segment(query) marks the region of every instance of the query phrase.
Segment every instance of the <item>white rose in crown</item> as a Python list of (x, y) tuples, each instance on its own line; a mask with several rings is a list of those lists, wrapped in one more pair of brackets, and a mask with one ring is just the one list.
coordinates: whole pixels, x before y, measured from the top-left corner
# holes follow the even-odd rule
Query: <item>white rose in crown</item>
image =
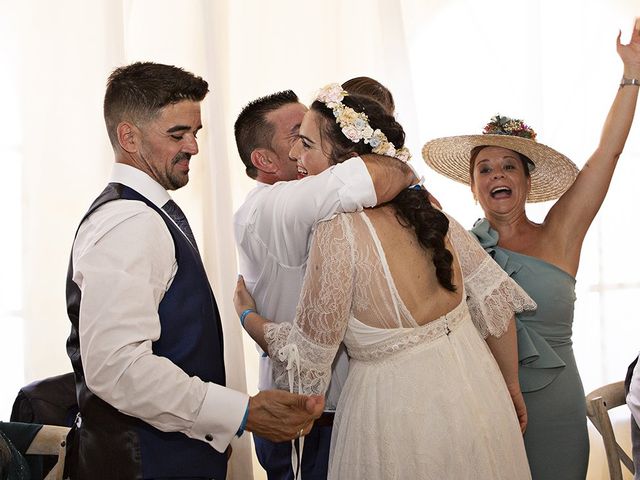
[(393, 144), (391, 143), (389, 143), (387, 148), (383, 155), (394, 157), (396, 154), (396, 150)]
[(341, 126), (345, 126), (349, 124), (354, 124), (358, 118), (358, 114), (352, 109), (348, 107), (344, 107), (340, 113), (338, 119), (341, 125)]
[(397, 151), (395, 157), (396, 155), (396, 158), (405, 163), (407, 163), (408, 162), (410, 158), (410, 154), (408, 150), (407, 149), (403, 147), (403, 148)]
[(335, 84), (330, 84), (321, 89), (316, 96), (316, 99), (324, 103), (331, 108), (336, 104), (340, 103), (343, 100), (345, 92), (340, 84), (334, 83)]
[(410, 157), (409, 151), (405, 148), (396, 149), (394, 145), (389, 141), (384, 133), (379, 129), (373, 129), (370, 125), (366, 114), (357, 112), (351, 108), (344, 105), (341, 101), (349, 94), (344, 91), (340, 84), (334, 83), (326, 86), (320, 90), (316, 96), (316, 100), (321, 102), (331, 109), (337, 123), (340, 125), (342, 133), (352, 142), (357, 143), (361, 140), (370, 145), (374, 153), (394, 157), (404, 162), (408, 161)]
[(352, 125), (349, 125), (342, 128), (342, 133), (350, 140), (355, 143), (359, 142), (361, 138), (360, 134), (356, 128)]

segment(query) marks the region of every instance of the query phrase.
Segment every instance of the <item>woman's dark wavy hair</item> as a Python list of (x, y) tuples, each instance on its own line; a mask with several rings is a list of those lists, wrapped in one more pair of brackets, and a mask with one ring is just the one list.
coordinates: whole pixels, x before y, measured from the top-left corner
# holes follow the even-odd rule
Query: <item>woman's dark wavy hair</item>
[[(448, 231), (449, 221), (445, 215), (430, 204), (428, 190), (405, 189), (390, 202), (396, 210), (396, 216), (401, 225), (414, 230), (421, 245), (432, 252), (433, 263), (436, 269), (436, 276), (441, 286), (450, 291), (457, 290), (452, 281), (452, 254), (445, 246), (445, 237)], [(310, 109), (321, 115), (323, 122), (320, 126), (321, 144), (325, 146), (325, 137), (332, 150), (324, 152), (334, 164), (340, 163), (351, 157), (353, 151), (360, 155), (371, 153), (371, 147), (363, 142), (353, 143), (342, 132), (331, 110), (322, 102), (315, 100)], [(342, 103), (358, 112), (366, 113), (371, 127), (380, 129), (397, 149), (404, 147), (405, 133), (402, 127), (393, 116), (389, 115), (383, 106), (370, 97), (358, 95), (349, 95), (344, 98)]]

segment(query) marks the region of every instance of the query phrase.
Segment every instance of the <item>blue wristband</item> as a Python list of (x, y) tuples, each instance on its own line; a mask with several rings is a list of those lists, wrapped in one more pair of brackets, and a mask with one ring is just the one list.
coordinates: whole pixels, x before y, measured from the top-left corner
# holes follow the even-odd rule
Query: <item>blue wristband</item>
[(244, 325), (246, 317), (251, 313), (255, 313), (257, 312), (253, 309), (250, 308), (245, 310), (240, 314), (240, 322), (242, 327), (244, 328)]
[(247, 403), (247, 406), (242, 420), (239, 428), (236, 433), (236, 437), (241, 437), (245, 430), (248, 417), (249, 409), (249, 403)]

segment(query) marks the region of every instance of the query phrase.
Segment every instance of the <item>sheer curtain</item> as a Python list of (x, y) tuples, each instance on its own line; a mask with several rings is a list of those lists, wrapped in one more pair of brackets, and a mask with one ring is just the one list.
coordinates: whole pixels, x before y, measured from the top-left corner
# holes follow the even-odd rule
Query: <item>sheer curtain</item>
[[(16, 16), (20, 22), (22, 60), (20, 82), (25, 133), (22, 161), (24, 177), (22, 211), (24, 238), (23, 274), (24, 282), (22, 314), (25, 326), (25, 382), (71, 370), (64, 346), (69, 329), (65, 311), (64, 283), (69, 251), (77, 223), (92, 200), (105, 185), (113, 159), (102, 117), (102, 99), (107, 76), (117, 66), (139, 60), (147, 60), (178, 65), (208, 79), (212, 90), (203, 107), (203, 123), (207, 126), (200, 138), (200, 153), (192, 162), (192, 180), (188, 186), (174, 195), (187, 214), (203, 251), (205, 262), (223, 317), (228, 386), (246, 391), (242, 338), (231, 300), (236, 273), (234, 244), (231, 231), (231, 186), (227, 156), (228, 123), (225, 119), (225, 90), (228, 80), (225, 30), (227, 23), (224, 3), (201, 1), (98, 1), (66, 0), (59, 2), (25, 2)], [(247, 435), (234, 443), (229, 478), (252, 479), (250, 440)]]
[[(103, 188), (113, 158), (102, 120), (102, 100), (106, 78), (114, 67), (141, 59), (179, 65), (209, 80), (211, 91), (204, 104), (200, 154), (193, 158), (191, 182), (175, 195), (193, 225), (223, 317), (228, 384), (255, 393), (257, 360), (253, 345), (241, 331), (231, 302), (236, 273), (235, 249), (230, 218), (252, 185), (240, 163), (233, 138), (233, 123), (242, 106), (258, 96), (292, 87), (307, 104), (318, 86), (360, 75), (372, 76), (388, 86), (396, 96), (397, 117), (407, 130), (407, 143), (431, 190), (462, 224), (469, 227), (481, 213), (466, 189), (422, 167), (419, 150), (425, 141), (436, 136), (478, 132), (494, 113), (522, 117), (538, 131), (538, 139), (561, 150), (582, 165), (594, 147), (622, 70), (615, 52), (615, 36), (619, 27), (627, 37), (633, 19), (640, 11), (635, 0), (603, 0), (555, 2), (548, 0), (487, 1), (459, 0), (325, 0), (317, 3), (295, 0), (98, 0), (22, 1), (0, 0), (3, 15), (2, 52), (8, 53), (4, 75), (5, 137), (0, 143), (19, 168), (5, 167), (5, 193), (15, 211), (20, 234), (5, 234), (6, 270), (12, 275), (3, 283), (0, 335), (5, 352), (21, 343), (14, 324), (21, 318), (24, 323), (24, 376), (2, 390), (5, 403), (22, 383), (71, 370), (64, 347), (68, 329), (64, 298), (64, 282), (70, 248), (77, 223), (93, 198)], [(609, 195), (586, 240), (579, 277), (574, 344), (586, 390), (621, 377), (621, 370), (638, 350), (638, 328), (628, 314), (640, 289), (635, 229), (626, 212), (634, 212), (640, 150), (637, 124), (632, 132)], [(230, 478), (252, 478), (249, 441), (246, 435), (234, 448)], [(533, 218), (542, 219), (549, 205), (529, 209)], [(22, 289), (7, 295), (21, 276)], [(22, 264), (11, 271), (11, 265), (21, 256)], [(19, 367), (19, 359), (4, 359)]]

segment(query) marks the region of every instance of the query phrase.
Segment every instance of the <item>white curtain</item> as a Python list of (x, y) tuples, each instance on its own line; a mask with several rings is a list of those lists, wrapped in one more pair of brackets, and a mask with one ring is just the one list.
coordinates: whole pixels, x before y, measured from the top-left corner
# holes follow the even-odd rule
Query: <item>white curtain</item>
[[(200, 138), (201, 153), (192, 162), (192, 180), (187, 188), (174, 194), (189, 218), (204, 253), (205, 262), (223, 318), (228, 386), (246, 392), (245, 369), (241, 333), (231, 301), (236, 272), (235, 251), (231, 227), (231, 187), (227, 149), (228, 132), (225, 92), (229, 83), (226, 27), (228, 23), (225, 3), (200, 1), (159, 1), (66, 0), (58, 2), (36, 1), (23, 3), (18, 16), (21, 26), (22, 72), (20, 84), (24, 125), (23, 157), (24, 299), (26, 382), (71, 370), (64, 347), (69, 328), (64, 299), (64, 281), (70, 247), (77, 224), (90, 203), (105, 185), (113, 158), (102, 118), (102, 100), (106, 78), (115, 67), (138, 60), (147, 60), (178, 65), (208, 79), (212, 91), (204, 107), (203, 122), (207, 127)], [(250, 440), (247, 434), (233, 444), (229, 478), (252, 479)]]
[[(241, 390), (256, 391), (255, 350), (240, 329), (231, 301), (237, 270), (230, 218), (253, 183), (246, 177), (235, 148), (232, 124), (243, 105), (256, 97), (292, 87), (306, 104), (320, 85), (364, 74), (378, 79), (395, 93), (399, 121), (405, 126), (409, 146), (419, 166), (421, 144), (435, 136), (477, 132), (494, 113), (524, 117), (539, 133), (538, 139), (567, 153), (580, 167), (594, 146), (622, 69), (613, 47), (618, 27), (628, 35), (633, 16), (640, 14), (636, 0), (549, 1), (397, 0), (58, 0), (0, 0), (0, 7), (8, 26), (0, 52), (12, 52), (14, 71), (4, 73), (17, 79), (5, 105), (15, 110), (3, 123), (5, 148), (17, 139), (22, 167), (21, 196), (13, 206), (22, 213), (22, 315), (25, 327), (25, 382), (71, 370), (64, 346), (69, 327), (65, 311), (64, 283), (70, 247), (78, 220), (106, 181), (113, 157), (102, 120), (102, 99), (107, 76), (117, 66), (142, 59), (178, 65), (209, 80), (211, 91), (204, 104), (200, 154), (193, 159), (190, 185), (175, 193), (196, 233), (223, 317), (228, 385)], [(579, 281), (575, 342), (578, 360), (587, 389), (617, 378), (624, 363), (637, 349), (638, 328), (624, 313), (640, 290), (634, 234), (619, 235), (634, 227), (624, 213), (637, 210), (637, 198), (630, 196), (637, 182), (640, 151), (636, 125), (605, 205), (586, 241)], [(444, 179), (420, 166), (430, 187), (446, 208), (468, 226), (480, 215), (466, 188)], [(234, 446), (230, 479), (252, 479), (249, 440), (246, 436)], [(549, 205), (530, 210), (540, 219)], [(5, 177), (5, 191), (13, 179)]]

